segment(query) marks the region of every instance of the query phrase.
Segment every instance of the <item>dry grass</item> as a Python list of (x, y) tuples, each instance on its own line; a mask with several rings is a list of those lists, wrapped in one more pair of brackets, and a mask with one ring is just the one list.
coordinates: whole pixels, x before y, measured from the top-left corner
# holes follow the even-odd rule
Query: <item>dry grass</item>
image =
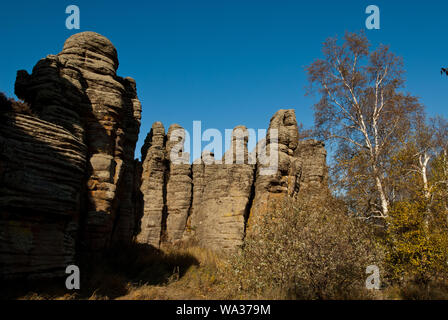
[(167, 246), (162, 249), (167, 257), (194, 257), (195, 262), (186, 268), (182, 268), (182, 263), (175, 264), (171, 264), (174, 268), (163, 284), (155, 285), (144, 283), (131, 284), (127, 294), (117, 299), (143, 300), (148, 299), (152, 300), (193, 299), (218, 299), (225, 298), (222, 294), (222, 285), (223, 271), (227, 263), (225, 258), (211, 251), (192, 244), (185, 244), (177, 246)]
[(65, 287), (65, 279), (11, 282), (4, 284), (0, 290), (0, 298), (7, 299), (45, 300), (47, 299), (58, 300), (84, 299), (95, 300), (115, 299), (126, 300), (142, 300), (219, 299), (223, 297), (219, 279), (226, 263), (224, 258), (208, 250), (199, 247), (193, 244), (173, 246), (167, 246), (160, 250), (144, 245), (134, 244), (129, 246), (113, 248), (101, 256), (87, 255), (82, 256), (79, 263), (81, 274), (81, 291), (68, 291)]

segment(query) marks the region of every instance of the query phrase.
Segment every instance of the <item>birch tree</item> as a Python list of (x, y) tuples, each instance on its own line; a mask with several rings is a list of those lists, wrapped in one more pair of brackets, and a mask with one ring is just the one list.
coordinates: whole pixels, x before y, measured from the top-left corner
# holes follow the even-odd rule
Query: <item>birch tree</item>
[(388, 184), (387, 170), (390, 151), (397, 147), (400, 141), (413, 126), (422, 109), (416, 98), (401, 92), (404, 85), (402, 59), (391, 52), (388, 46), (380, 45), (375, 51), (370, 51), (370, 45), (364, 34), (346, 33), (341, 45), (336, 37), (328, 39), (323, 45), (324, 58), (316, 60), (307, 69), (310, 86), (310, 93), (317, 92), (320, 97), (319, 102), (314, 106), (316, 131), (321, 138), (336, 143), (335, 160), (342, 178), (340, 184), (345, 191), (351, 191), (354, 201), (360, 203), (366, 208), (364, 214), (376, 218), (386, 218), (388, 214), (392, 189)]
[(448, 121), (442, 117), (438, 116), (427, 120), (424, 118), (418, 120), (414, 131), (406, 133), (406, 139), (401, 142), (401, 148), (397, 150), (393, 156), (393, 164), (389, 175), (393, 177), (397, 198), (392, 200), (399, 201), (403, 201), (411, 198), (413, 199), (421, 197), (428, 205), (432, 202), (434, 190), (441, 184), (446, 184), (446, 179), (440, 178), (446, 175), (441, 173), (447, 173), (448, 165), (447, 159), (448, 143)]

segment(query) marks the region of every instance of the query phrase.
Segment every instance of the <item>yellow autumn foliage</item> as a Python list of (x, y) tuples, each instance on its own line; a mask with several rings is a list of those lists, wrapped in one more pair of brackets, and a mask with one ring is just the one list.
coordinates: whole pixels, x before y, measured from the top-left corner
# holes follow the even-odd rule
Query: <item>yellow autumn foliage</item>
[(386, 264), (392, 279), (402, 282), (411, 281), (426, 283), (446, 275), (448, 270), (448, 241), (447, 224), (446, 220), (436, 215), (429, 209), (424, 201), (403, 201), (395, 204), (391, 209), (389, 218), (387, 220), (388, 225), (385, 240)]

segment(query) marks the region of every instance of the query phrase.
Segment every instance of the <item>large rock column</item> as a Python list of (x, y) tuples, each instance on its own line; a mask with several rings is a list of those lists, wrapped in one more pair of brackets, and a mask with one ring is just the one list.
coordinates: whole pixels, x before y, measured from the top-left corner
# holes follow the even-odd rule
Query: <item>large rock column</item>
[(294, 110), (290, 109), (287, 110), (279, 110), (271, 119), (266, 140), (261, 142), (262, 146), (261, 148), (265, 148), (262, 153), (266, 152), (267, 158), (272, 157), (271, 151), (276, 159), (270, 158), (275, 162), (267, 161), (264, 163), (260, 162), (262, 158), (260, 154), (260, 150), (257, 150), (258, 154), (257, 161), (257, 172), (255, 182), (255, 196), (248, 223), (248, 232), (250, 233), (254, 226), (267, 210), (271, 210), (276, 204), (280, 204), (286, 196), (294, 196), (299, 190), (301, 170), (300, 161), (294, 154), (298, 146), (299, 140), (298, 128)]
[(161, 122), (157, 122), (152, 125), (152, 129), (148, 135), (142, 148), (142, 166), (141, 189), (143, 196), (143, 216), (141, 221), (140, 232), (137, 237), (137, 241), (159, 247), (161, 239), (163, 217), (166, 213), (166, 174), (167, 170), (166, 153), (166, 139), (164, 126)]
[[(63, 50), (58, 56), (59, 61), (67, 68), (74, 69), (80, 72), (81, 78), (77, 80), (67, 76), (68, 81), (79, 81), (89, 103), (88, 107), (83, 114), (83, 122), (89, 162), (87, 176), (88, 199), (83, 242), (90, 249), (97, 250), (108, 246), (110, 242), (114, 224), (120, 211), (123, 219), (132, 220), (128, 201), (131, 197), (130, 180), (133, 176), (133, 154), (138, 136), (140, 121), (141, 105), (137, 98), (135, 81), (130, 78), (120, 78), (116, 73), (119, 63), (116, 49), (108, 39), (98, 34), (91, 32), (83, 32), (70, 37), (65, 43)], [(123, 237), (128, 241), (130, 236), (128, 231)]]
[(177, 124), (172, 124), (169, 129), (167, 137), (166, 154), (169, 162), (167, 183), (166, 190), (166, 201), (167, 213), (166, 220), (166, 241), (173, 243), (182, 239), (190, 209), (192, 201), (192, 176), (189, 154), (184, 152), (183, 145), (185, 141), (185, 130)]
[(57, 55), (49, 55), (37, 63), (30, 74), (23, 70), (18, 72), (15, 87), (15, 94), (29, 105), (28, 114), (12, 109), (1, 114), (0, 129), (0, 274), (25, 274), (39, 276), (61, 274), (69, 263), (73, 263), (76, 248), (91, 250), (100, 250), (110, 245), (112, 238), (119, 242), (128, 242), (132, 240), (136, 213), (133, 207), (134, 187), (134, 151), (140, 124), (141, 105), (137, 97), (135, 80), (117, 76), (118, 60), (116, 49), (108, 39), (94, 32), (84, 32), (72, 36), (65, 43), (62, 52)]

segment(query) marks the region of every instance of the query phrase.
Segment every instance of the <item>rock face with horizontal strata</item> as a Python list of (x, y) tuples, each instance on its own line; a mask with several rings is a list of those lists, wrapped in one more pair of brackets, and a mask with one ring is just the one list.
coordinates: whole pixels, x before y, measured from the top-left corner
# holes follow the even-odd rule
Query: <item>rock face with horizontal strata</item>
[(69, 38), (58, 55), (50, 55), (38, 62), (30, 75), (25, 71), (18, 71), (15, 88), (16, 94), (29, 105), (33, 114), (23, 115), (13, 111), (2, 114), (1, 129), (3, 133), (1, 138), (0, 159), (2, 190), (0, 197), (0, 218), (2, 226), (1, 275), (7, 275), (23, 273), (54, 274), (65, 270), (68, 261), (73, 261), (75, 254), (75, 242), (78, 247), (90, 250), (100, 250), (110, 245), (112, 238), (119, 242), (131, 242), (134, 232), (135, 213), (133, 201), (134, 169), (134, 151), (139, 131), (141, 107), (137, 97), (135, 80), (117, 76), (118, 61), (116, 49), (104, 36), (91, 32), (83, 32)]
[(300, 141), (299, 142), (298, 146), (294, 152), (294, 157), (300, 160), (300, 172), (299, 189), (297, 195), (298, 196), (302, 195), (306, 197), (321, 197), (327, 194), (329, 191), (327, 187), (328, 183), (328, 174), (326, 162), (326, 155), (325, 144), (320, 141), (312, 139)]
[(191, 166), (189, 163), (189, 154), (184, 152), (183, 147), (185, 139), (185, 130), (177, 124), (172, 124), (169, 129), (167, 137), (166, 154), (169, 163), (167, 175), (166, 192), (166, 241), (174, 243), (182, 239), (191, 205), (192, 195), (192, 177)]
[(140, 123), (141, 106), (137, 97), (135, 80), (117, 77), (118, 59), (116, 50), (109, 40), (93, 32), (85, 32), (69, 37), (59, 55), (50, 55), (38, 62), (30, 75), (25, 71), (18, 71), (15, 89), (17, 96), (27, 102), (28, 106), (19, 111), (11, 107), (5, 99), (0, 99), (0, 254), (0, 277), (26, 276), (31, 277), (63, 275), (66, 266), (75, 262), (76, 249), (101, 250), (115, 243), (128, 243), (134, 240), (159, 247), (162, 242), (174, 243), (183, 239), (194, 238), (204, 247), (223, 252), (237, 250), (265, 212), (285, 197), (319, 196), (326, 190), (327, 176), (324, 145), (316, 140), (300, 141), (294, 110), (279, 110), (271, 120), (267, 137), (258, 144), (259, 148), (250, 154), (247, 149), (248, 135), (246, 127), (239, 126), (234, 129), (230, 148), (219, 163), (214, 163), (213, 154), (205, 154), (190, 166), (189, 155), (182, 149), (182, 127), (173, 124), (166, 135), (163, 124), (155, 122), (142, 148), (142, 162), (133, 159)]
[(66, 266), (74, 263), (74, 258), (79, 220), (87, 151), (85, 144), (65, 128), (29, 115), (10, 113), (1, 116), (0, 127), (0, 278), (21, 277), (46, 277), (62, 273)]
[(166, 136), (164, 126), (159, 122), (155, 122), (142, 147), (142, 163), (143, 169), (141, 183), (141, 189), (144, 199), (144, 210), (139, 233), (137, 237), (137, 242), (146, 243), (158, 247), (162, 241), (173, 243), (182, 239), (191, 205), (192, 191), (192, 179), (191, 166), (189, 162), (189, 154), (183, 152), (183, 142), (185, 138), (185, 130), (180, 126), (176, 124), (171, 125)]
[(249, 212), (251, 202), (255, 165), (248, 164), (248, 152), (247, 148), (248, 134), (246, 127), (241, 126), (234, 128), (230, 150), (224, 156), (221, 164), (207, 164), (208, 160), (193, 164), (193, 173), (194, 197), (199, 197), (199, 201), (193, 198), (194, 205), (190, 220), (188, 232), (192, 233), (202, 246), (218, 251), (231, 252), (242, 245), (245, 233), (245, 225)]
[[(305, 197), (319, 196), (326, 188), (326, 154), (323, 143), (314, 140), (300, 141), (297, 123), (294, 110), (279, 110), (271, 119), (267, 137), (258, 143), (257, 149), (250, 153), (247, 148), (248, 132), (244, 126), (239, 126), (234, 129), (230, 148), (220, 161), (215, 161), (213, 153), (205, 151), (191, 166), (187, 163), (173, 164), (173, 157), (186, 160), (179, 137), (171, 139), (172, 133), (177, 130), (182, 132), (182, 127), (172, 124), (166, 138), (163, 127), (160, 123), (153, 127), (142, 150), (144, 157), (143, 167), (147, 166), (152, 173), (143, 174), (142, 185), (153, 186), (149, 188), (141, 188), (145, 198), (145, 215), (142, 220), (142, 230), (139, 236), (140, 241), (156, 245), (166, 242), (174, 243), (181, 239), (186, 240), (195, 239), (201, 246), (222, 252), (233, 252), (242, 246), (245, 236), (250, 233), (264, 214), (287, 197), (296, 198), (302, 193)], [(154, 230), (153, 236), (148, 238), (143, 229)], [(178, 148), (172, 153), (175, 144)], [(155, 135), (158, 142), (153, 142)]]
[(152, 245), (158, 247), (160, 244), (162, 228), (162, 220), (166, 210), (166, 174), (167, 170), (166, 155), (166, 139), (164, 125), (160, 122), (155, 122), (150, 132), (146, 138), (142, 150), (142, 163), (141, 190), (143, 197), (143, 215), (141, 220), (140, 231), (137, 237), (138, 242)]
[(264, 144), (265, 152), (269, 158), (271, 152), (278, 151), (277, 163), (273, 166), (273, 162), (259, 162), (264, 157), (258, 157), (256, 180), (255, 181), (255, 195), (248, 223), (248, 232), (250, 232), (254, 226), (267, 210), (270, 210), (274, 204), (280, 203), (287, 196), (294, 197), (298, 192), (300, 185), (300, 178), (302, 170), (300, 159), (294, 155), (299, 143), (299, 136), (297, 123), (294, 110), (279, 110), (271, 119), (266, 140), (261, 142)]
[[(83, 117), (86, 143), (89, 151), (89, 160), (87, 186), (88, 190), (87, 216), (85, 221), (84, 240), (87, 246), (92, 250), (102, 249), (108, 246), (116, 218), (121, 214), (131, 220), (131, 209), (128, 202), (132, 197), (131, 179), (133, 179), (133, 154), (138, 137), (140, 122), (141, 105), (137, 98), (135, 81), (130, 78), (122, 78), (117, 76), (118, 60), (116, 49), (108, 39), (98, 34), (91, 32), (83, 32), (70, 37), (66, 42), (62, 51), (57, 57), (65, 67), (79, 71), (81, 79), (69, 77), (68, 81), (80, 82), (89, 103), (88, 111)], [(132, 233), (120, 236), (130, 242)]]

